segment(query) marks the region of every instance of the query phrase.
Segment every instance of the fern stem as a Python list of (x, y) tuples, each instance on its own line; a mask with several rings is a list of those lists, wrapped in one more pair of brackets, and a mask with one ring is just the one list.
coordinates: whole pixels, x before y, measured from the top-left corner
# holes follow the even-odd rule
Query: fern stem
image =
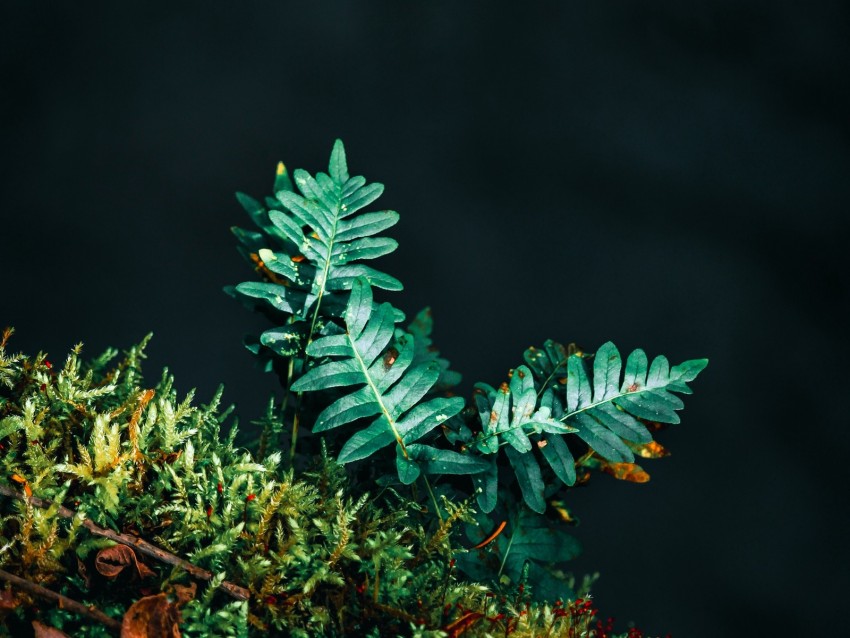
[(442, 525), (444, 521), (441, 512), (434, 493), (432, 489), (429, 481), (426, 474), (422, 474), (425, 484), (435, 508), (435, 511)]
[(351, 334), (346, 332), (354, 356), (373, 395), (390, 427), (397, 442), (400, 446), (405, 459), (409, 458), (408, 452), (400, 434), (397, 429), (393, 418), (384, 403), (382, 394), (375, 385), (369, 373), (366, 365), (355, 345), (355, 341)]
[(565, 359), (560, 362), (555, 367), (552, 372), (544, 381), (541, 385), (537, 393), (538, 400), (548, 388), (550, 382), (554, 379), (561, 368), (566, 366), (568, 359)]
[(500, 566), (496, 579), (497, 581), (501, 576), (505, 566), (507, 558), (510, 552), (513, 541), (515, 537), (515, 530), (512, 528), (512, 532), (502, 560)]
[[(290, 459), (290, 468), (293, 467), (296, 445), (298, 429), (298, 415), (300, 408), (300, 394), (299, 392), (294, 412), (292, 430), (290, 452), (289, 461)], [(284, 419), (291, 392), (290, 388), (292, 384), (294, 373), (295, 357), (291, 357), (289, 361), (287, 374), (286, 391), (281, 410), (281, 418)]]
[[(327, 250), (327, 258), (324, 265), (322, 275), (320, 280), (321, 284), (317, 297), (305, 348), (305, 358), (306, 356), (306, 350), (312, 342), (318, 320), (321, 305), (327, 284), (327, 280), (331, 263), (337, 227), (342, 206), (340, 193), (340, 198), (337, 204), (337, 210), (334, 216), (333, 227), (328, 239)], [(296, 409), (293, 421), (293, 429), (291, 441), (290, 458), (290, 466), (293, 463), (297, 438), (300, 406), (303, 392), (299, 392), (297, 398)], [(290, 386), (292, 380), (290, 375), (287, 386)], [(292, 368), (290, 365), (290, 373)]]
[[(619, 398), (636, 395), (652, 390), (652, 388), (648, 388), (633, 392), (621, 393), (604, 400), (588, 404), (581, 408), (575, 410), (566, 414), (559, 419), (560, 422), (565, 422), (569, 419), (575, 416), (598, 407), (603, 404), (610, 403)], [(511, 431), (523, 429), (526, 424), (520, 424), (520, 425), (489, 433), (482, 437), (479, 441), (485, 441), (489, 439)], [(499, 446), (504, 445), (508, 442), (500, 441)], [(567, 431), (563, 434), (568, 434), (574, 430)], [(536, 430), (532, 433), (539, 433)]]
[(321, 286), (317, 298), (310, 329), (308, 336), (308, 345), (312, 340), (319, 314), (321, 303), (326, 289), (328, 276), (333, 253), (333, 249), (340, 215), (343, 209), (342, 200), (342, 194), (338, 185), (337, 187), (337, 196), (338, 194), (337, 209), (333, 217), (333, 226), (328, 238), (327, 251), (327, 258), (325, 262), (321, 278)]

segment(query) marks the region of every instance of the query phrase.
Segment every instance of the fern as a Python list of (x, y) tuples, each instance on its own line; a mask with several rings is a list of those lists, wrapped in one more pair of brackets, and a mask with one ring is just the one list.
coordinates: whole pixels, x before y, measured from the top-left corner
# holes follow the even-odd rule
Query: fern
[[(598, 469), (625, 480), (646, 481), (649, 475), (633, 463), (635, 454), (657, 456), (647, 423), (676, 423), (683, 401), (673, 393), (690, 393), (687, 384), (707, 365), (705, 360), (688, 361), (671, 369), (664, 356), (649, 364), (642, 350), (633, 351), (623, 367), (618, 350), (609, 342), (594, 356), (550, 340), (524, 353), (524, 364), (511, 371), (509, 381), (496, 387), (476, 382), (470, 403), (451, 395), (460, 378), (431, 343), (431, 317), (426, 308), (406, 329), (397, 326), (402, 314), (388, 303), (374, 304), (370, 287), (401, 289), (395, 280), (363, 268), (338, 271), (333, 255), (375, 257), (395, 248), (395, 242), (371, 240), (348, 233), (363, 228), (374, 234), (394, 224), (398, 215), (388, 212), (352, 217), (352, 226), (341, 226), (348, 211), (341, 210), (350, 184), (366, 189), (365, 180), (349, 179), (340, 141), (332, 153), (329, 175), (320, 174), (314, 179), (302, 170), (294, 174), (301, 195), (295, 194), (284, 168), (278, 171), (278, 199), (266, 203), (271, 207), (282, 205), (287, 212), (266, 210), (252, 200), (241, 198), (265, 234), (237, 234), (267, 282), (237, 285), (238, 293), (268, 300), (287, 324), (265, 332), (253, 351), (271, 348), (277, 355), (291, 358), (286, 383), (288, 391), (312, 393), (315, 416), (311, 430), (319, 435), (348, 425), (350, 433), (338, 447), (340, 463), (383, 457), (379, 452), (394, 443), (396, 471), (401, 484), (413, 484), (423, 475), (433, 475), (437, 493), (450, 498), (466, 497), (455, 481), (440, 482), (441, 474), (469, 474), (481, 515), (512, 511), (507, 538), (523, 538), (539, 526), (551, 500), (560, 517), (571, 520), (557, 493), (587, 479), (589, 469)], [(441, 515), (430, 480), (425, 485), (436, 511)], [(504, 575), (502, 567), (488, 574), (497, 583)], [(516, 580), (518, 566), (512, 563), (507, 578)], [(262, 241), (277, 242), (275, 251), (259, 245)], [(531, 578), (539, 584), (541, 576), (535, 568)], [(358, 249), (339, 246), (348, 241)], [(377, 191), (367, 191), (370, 202)]]
[[(648, 444), (653, 439), (643, 420), (662, 423), (679, 423), (677, 412), (684, 404), (673, 392), (690, 393), (687, 382), (692, 381), (707, 364), (705, 359), (687, 361), (671, 369), (665, 356), (656, 357), (649, 367), (644, 351), (637, 349), (628, 357), (624, 374), (619, 351), (611, 342), (604, 344), (593, 358), (573, 349), (573, 354), (559, 344), (549, 341), (543, 351), (532, 348), (525, 354), (532, 367), (521, 366), (513, 372), (510, 386), (503, 384), (498, 391), (485, 384), (477, 384), (475, 398), (482, 429), (475, 441), (475, 449), (482, 454), (495, 454), (502, 445), (515, 474), (525, 502), (531, 509), (539, 513), (545, 512), (544, 477), (532, 450), (536, 446), (556, 477), (567, 487), (576, 482), (575, 461), (563, 434), (573, 433), (595, 452), (612, 463), (632, 463), (635, 457), (629, 444)], [(492, 462), (487, 471), (473, 478), (479, 490), (478, 503), (485, 513), (495, 508), (498, 489), (498, 469)], [(592, 375), (586, 362), (593, 359)], [(565, 390), (556, 393), (561, 380)]]
[(672, 392), (691, 394), (687, 382), (692, 381), (707, 365), (707, 359), (690, 360), (671, 368), (665, 356), (657, 356), (650, 366), (643, 350), (635, 350), (629, 356), (623, 373), (620, 352), (609, 341), (600, 348), (593, 360), (592, 384), (583, 358), (575, 355), (569, 359), (566, 395), (566, 413), (561, 419), (577, 427), (577, 435), (602, 456), (613, 462), (632, 462), (634, 458), (632, 451), (624, 442), (647, 443), (652, 440), (651, 434), (638, 419), (673, 424), (681, 421), (675, 411), (684, 408), (683, 401)]
[(449, 450), (442, 450), (416, 443), (432, 430), (460, 412), (465, 402), (457, 397), (422, 400), (439, 380), (443, 367), (436, 361), (415, 362), (415, 337), (406, 333), (395, 334), (393, 308), (386, 302), (373, 311), (372, 291), (365, 278), (360, 278), (353, 285), (349, 302), (344, 314), (345, 332), (318, 338), (307, 347), (307, 355), (324, 361), (311, 369), (291, 386), (294, 391), (314, 391), (337, 387), (359, 386), (356, 390), (334, 401), (318, 415), (312, 432), (323, 432), (365, 418), (378, 416), (369, 426), (357, 432), (342, 446), (338, 459), (341, 464), (362, 459), (395, 442), (397, 446), (397, 467), (399, 478), (405, 485), (415, 481), (421, 470), (419, 460), (433, 468), (441, 468), (442, 473), (468, 473), (483, 469), (474, 459)]
[(345, 306), (346, 294), (358, 277), (364, 277), (373, 286), (389, 290), (402, 290), (399, 280), (359, 262), (373, 259), (392, 252), (398, 245), (392, 238), (374, 236), (397, 223), (399, 215), (393, 211), (358, 213), (383, 194), (383, 184), (367, 184), (363, 176), (349, 177), (343, 143), (337, 139), (331, 154), (328, 174), (320, 172), (314, 177), (300, 168), (294, 172), (294, 180), (300, 194), (295, 192), (283, 165), (279, 165), (275, 199), (267, 200), (268, 210), (255, 200), (243, 194), (238, 195), (239, 200), (263, 233), (234, 229), (245, 255), (264, 273), (269, 281), (240, 283), (231, 292), (244, 299), (265, 301), (276, 311), (275, 318), (286, 323), (264, 332), (257, 341), (249, 342), (249, 348), (259, 354), (261, 346), (284, 358), (301, 356), (306, 346), (321, 327), (325, 316), (338, 316)]
[[(534, 511), (542, 513), (545, 509), (543, 476), (531, 452), (534, 446), (530, 437), (546, 433), (535, 441), (558, 476), (568, 484), (574, 483), (575, 477), (571, 454), (559, 435), (576, 431), (556, 418), (561, 413), (551, 388), (540, 395), (530, 369), (522, 365), (513, 372), (510, 385), (504, 382), (497, 391), (487, 384), (477, 383), (474, 397), (483, 430), (475, 442), (477, 450), (483, 455), (496, 454), (503, 442), (506, 455), (519, 480), (519, 484), (526, 502)], [(486, 512), (492, 511), (496, 504), (498, 472), (495, 464), (491, 464), (486, 472), (473, 478), (480, 491), (478, 501), (481, 508)]]
[[(0, 636), (8, 619), (14, 635), (28, 632), (32, 617), (82, 636), (103, 636), (120, 616), (133, 617), (131, 598), (154, 599), (186, 636), (313, 635), (592, 635), (589, 602), (571, 599), (587, 592), (562, 570), (581, 549), (568, 526), (577, 523), (567, 508), (569, 489), (586, 481), (592, 468), (635, 483), (650, 478), (633, 460), (667, 455), (651, 434), (662, 423), (679, 423), (680, 397), (708, 362), (696, 359), (671, 367), (664, 356), (649, 362), (642, 349), (633, 351), (624, 363), (615, 345), (606, 342), (595, 355), (551, 341), (525, 352), (523, 361), (500, 386), (477, 383), (468, 402), (452, 393), (461, 379), (431, 341), (432, 319), (427, 308), (403, 328), (404, 314), (389, 303), (375, 303), (372, 289), (401, 290), (400, 281), (363, 263), (395, 250), (395, 240), (379, 235), (399, 220), (394, 211), (361, 212), (381, 195), (384, 187), (349, 175), (343, 143), (335, 142), (327, 174), (295, 170), (294, 181), (280, 164), (272, 197), (262, 203), (238, 194), (258, 230), (234, 229), (243, 255), (255, 266), (263, 281), (241, 283), (229, 292), (268, 314), (275, 325), (247, 344), (286, 380), (284, 400), (266, 409), (258, 455), (235, 446), (236, 428), (220, 437), (231, 410), (219, 410), (220, 389), (207, 406), (194, 406), (192, 392), (181, 402), (167, 373), (152, 387), (143, 386), (140, 364), (146, 339), (111, 368), (116, 351), (109, 350), (86, 366), (74, 350), (62, 370), (54, 370), (43, 354), (31, 359), (5, 353), (11, 329), (0, 335), (0, 491), (5, 504), (0, 523), (0, 580), (46, 587), (84, 602), (78, 607), (37, 609), (26, 591), (4, 590), (0, 614)], [(318, 436), (300, 450), (322, 448), (318, 466), (309, 473), (307, 454), (295, 459), (299, 418)], [(97, 567), (129, 552), (132, 577)], [(288, 419), (293, 425), (288, 467), (276, 447)], [(339, 463), (372, 460), (349, 473), (329, 459), (325, 447), (336, 448)], [(78, 614), (105, 622), (101, 630), (88, 628)], [(398, 480), (382, 471), (384, 462), (394, 463)], [(458, 541), (460, 524), (465, 523), (466, 539)]]

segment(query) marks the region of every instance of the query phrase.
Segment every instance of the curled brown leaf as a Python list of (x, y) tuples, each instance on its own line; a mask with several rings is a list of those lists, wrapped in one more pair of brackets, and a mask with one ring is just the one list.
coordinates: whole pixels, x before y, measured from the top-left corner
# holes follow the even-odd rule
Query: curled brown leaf
[(99, 551), (95, 560), (95, 567), (100, 574), (111, 579), (116, 577), (129, 567), (133, 567), (135, 572), (141, 579), (155, 575), (153, 571), (143, 563), (139, 561), (134, 551), (125, 545), (116, 545), (111, 547), (105, 548)]
[(650, 475), (638, 465), (631, 463), (606, 463), (602, 465), (602, 470), (617, 479), (637, 483), (644, 483), (650, 481)]

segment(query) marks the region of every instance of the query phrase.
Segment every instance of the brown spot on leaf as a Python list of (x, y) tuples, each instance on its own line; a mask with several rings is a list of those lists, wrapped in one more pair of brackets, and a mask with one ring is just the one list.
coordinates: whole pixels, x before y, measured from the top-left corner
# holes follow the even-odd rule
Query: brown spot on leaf
[(642, 419), (637, 419), (642, 423), (652, 432), (657, 432), (668, 428), (668, 424), (650, 421)]
[(298, 254), (300, 255), (295, 255), (291, 257), (291, 261), (295, 262), (296, 263), (300, 263), (304, 261), (306, 256)]
[(399, 352), (396, 348), (392, 347), (383, 355), (383, 364), (386, 369), (390, 368), (395, 362), (399, 354)]
[(634, 383), (627, 387), (627, 392), (635, 392), (638, 390), (639, 386), (635, 383)]
[(182, 449), (175, 452), (166, 454), (165, 452), (161, 452), (159, 458), (156, 459), (155, 462), (160, 465), (167, 464), (173, 464), (179, 459), (182, 454), (183, 450)]
[(257, 253), (250, 253), (249, 257), (255, 265), (255, 270), (262, 275), (268, 280), (274, 283), (286, 285), (287, 281), (283, 278), (278, 276), (267, 268), (263, 261), (260, 258)]
[(503, 394), (507, 394), (511, 391), (507, 382), (503, 382), (500, 386), (499, 391), (503, 393)]
[(166, 594), (161, 593), (156, 595), (144, 597), (133, 604), (124, 615), (121, 630), (121, 638), (180, 638), (181, 634), (178, 625), (180, 614), (176, 605), (169, 602)]

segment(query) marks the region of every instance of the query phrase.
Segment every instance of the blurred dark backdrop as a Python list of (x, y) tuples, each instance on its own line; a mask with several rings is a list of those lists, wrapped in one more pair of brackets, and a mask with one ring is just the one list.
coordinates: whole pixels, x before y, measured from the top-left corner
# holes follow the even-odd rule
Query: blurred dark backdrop
[(648, 465), (653, 481), (643, 487), (600, 478), (573, 498), (585, 550), (575, 570), (603, 572), (594, 594), (603, 610), (657, 633), (683, 637), (806, 635), (841, 627), (848, 577), (846, 497), (848, 307), (847, 216), (850, 199), (850, 6), (840, 2), (692, 1), (688, 2), (380, 3), (3, 3), (0, 21), (0, 198), (0, 324), (17, 326), (14, 346), (31, 353), (44, 348), (57, 361), (80, 339), (93, 356), (109, 345), (127, 347), (152, 329), (149, 372), (169, 364), (183, 390), (196, 386), (203, 399), (222, 381), (245, 421), (258, 416), (275, 381), (255, 370), (240, 336), (265, 325), (220, 291), (252, 275), (235, 250), (228, 227), (249, 222), (231, 195), (240, 189), (259, 197), (269, 192), (277, 159), (311, 170), (324, 169), (334, 137), (345, 139), (352, 171), (388, 185), (382, 204), (403, 214), (393, 233), (401, 247), (381, 264), (408, 287), (392, 301), (410, 313), (430, 304), (435, 311), (437, 343), (470, 383), (502, 380), (526, 347), (552, 337), (594, 349), (607, 340), (679, 361), (707, 355), (711, 360), (683, 414), (683, 424), (664, 434), (674, 456)]

